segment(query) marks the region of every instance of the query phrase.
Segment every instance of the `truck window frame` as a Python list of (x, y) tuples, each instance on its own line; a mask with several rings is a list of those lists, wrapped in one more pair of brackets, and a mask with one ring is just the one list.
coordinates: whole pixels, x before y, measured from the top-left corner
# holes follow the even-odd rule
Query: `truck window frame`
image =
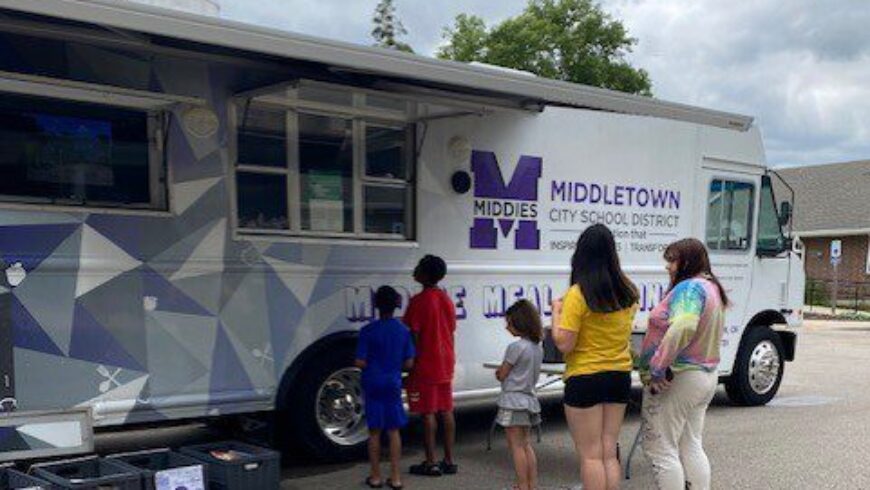
[(164, 109), (146, 109), (132, 104), (114, 103), (110, 104), (95, 102), (74, 97), (38, 95), (4, 90), (0, 92), (0, 97), (25, 97), (49, 102), (54, 101), (79, 105), (84, 109), (91, 107), (95, 109), (108, 110), (114, 109), (124, 111), (141, 113), (145, 118), (147, 155), (149, 201), (145, 203), (129, 203), (120, 201), (84, 200), (80, 203), (54, 198), (18, 195), (3, 195), (0, 199), (0, 209), (41, 211), (50, 212), (77, 212), (131, 215), (151, 215), (166, 216), (171, 214), (171, 187), (168, 183), (172, 181), (171, 168), (168, 164), (165, 154), (166, 146), (166, 132), (171, 114)]
[[(388, 244), (413, 244), (416, 238), (416, 201), (417, 183), (416, 126), (406, 113), (366, 104), (366, 96), (382, 97), (390, 95), (330, 84), (310, 83), (305, 86), (344, 91), (350, 95), (351, 104), (347, 105), (332, 102), (297, 99), (298, 89), (288, 89), (286, 99), (274, 104), (267, 100), (234, 99), (230, 101), (229, 119), (231, 132), (228, 183), (230, 191), (232, 228), (236, 236), (243, 239), (262, 238), (273, 240), (339, 239), (348, 242), (355, 240)], [(302, 194), (299, 155), (299, 115), (307, 115), (349, 120), (352, 128), (352, 231), (323, 231), (305, 230), (302, 226)], [(239, 194), (238, 173), (284, 176), (286, 180), (286, 210), (288, 223), (286, 228), (273, 229), (241, 226), (239, 219)], [(239, 154), (239, 137), (244, 111), (251, 109), (284, 112), (287, 167), (260, 166), (241, 161)], [(387, 178), (367, 175), (366, 156), (366, 129), (369, 125), (406, 131), (405, 174), (402, 178)], [(406, 230), (402, 233), (373, 233), (365, 231), (365, 188), (370, 186), (405, 190), (404, 215)]]
[[(755, 234), (753, 229), (756, 225), (756, 210), (757, 194), (756, 190), (757, 184), (754, 180), (749, 179), (735, 178), (734, 176), (712, 175), (708, 181), (706, 188), (704, 232), (704, 242), (711, 253), (747, 254), (753, 251), (755, 247), (754, 238)], [(714, 190), (713, 185), (717, 182), (721, 182), (724, 188), (725, 183), (738, 184), (743, 184), (749, 186), (750, 193), (746, 219), (746, 224), (745, 247), (729, 247), (726, 239), (724, 248), (718, 244), (723, 242), (721, 232), (723, 228), (720, 220), (719, 233), (716, 245), (711, 244), (708, 228), (710, 221), (710, 204)], [(733, 198), (731, 204), (732, 217), (729, 217), (729, 223), (733, 222)], [(724, 189), (719, 191), (724, 196)]]
[[(759, 255), (777, 255), (787, 250), (787, 244), (786, 235), (783, 231), (780, 221), (780, 217), (777, 205), (776, 194), (772, 181), (768, 175), (764, 175), (761, 180), (759, 196), (758, 225), (758, 231), (756, 239), (756, 250)], [(772, 217), (775, 223), (779, 238), (779, 247), (775, 249), (769, 248), (762, 248), (760, 243), (762, 227), (762, 219), (765, 214), (763, 204), (763, 200), (768, 200), (771, 206)]]

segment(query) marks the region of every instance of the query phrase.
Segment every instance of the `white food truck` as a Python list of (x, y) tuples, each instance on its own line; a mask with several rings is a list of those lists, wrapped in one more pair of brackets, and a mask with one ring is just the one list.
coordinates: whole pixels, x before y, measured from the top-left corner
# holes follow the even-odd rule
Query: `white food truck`
[(668, 288), (661, 251), (672, 241), (691, 236), (703, 240), (733, 303), (728, 313), (720, 371), (729, 396), (738, 404), (761, 405), (773, 398), (795, 349), (794, 327), (800, 323), (804, 281), (802, 257), (783, 230), (791, 209), (775, 200), (759, 131), (751, 118), (504, 71), (308, 37), (218, 19), (107, 0), (0, 0), (0, 372), (2, 460), (89, 451), (93, 428), (269, 411), (288, 424), (281, 440), (300, 443), (317, 456), (337, 457), (357, 449), (366, 439), (358, 372), (351, 367), (356, 332), (374, 317), (371, 294), (379, 285), (393, 285), (407, 298), (417, 291), (410, 272), (423, 254), (437, 254), (448, 262), (449, 274), (443, 284), (458, 311), (456, 399), (460, 406), (492, 402), (499, 387), (483, 363), (499, 359), (510, 339), (502, 324), (505, 309), (518, 298), (530, 298), (548, 318), (551, 300), (567, 290), (572, 247), (588, 225), (602, 222), (614, 230), (625, 269), (640, 288), (642, 302), (634, 333), (643, 334), (646, 314)]

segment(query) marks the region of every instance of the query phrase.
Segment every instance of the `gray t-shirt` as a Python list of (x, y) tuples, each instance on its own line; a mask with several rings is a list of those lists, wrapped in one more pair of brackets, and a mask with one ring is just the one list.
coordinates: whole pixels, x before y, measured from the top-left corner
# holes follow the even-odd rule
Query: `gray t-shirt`
[(505, 409), (516, 410), (527, 410), (533, 413), (539, 413), (541, 408), (536, 396), (536, 385), (539, 379), (541, 366), (544, 354), (542, 346), (522, 337), (508, 346), (503, 360), (513, 366), (510, 372), (501, 385), (501, 393), (498, 399), (498, 406)]

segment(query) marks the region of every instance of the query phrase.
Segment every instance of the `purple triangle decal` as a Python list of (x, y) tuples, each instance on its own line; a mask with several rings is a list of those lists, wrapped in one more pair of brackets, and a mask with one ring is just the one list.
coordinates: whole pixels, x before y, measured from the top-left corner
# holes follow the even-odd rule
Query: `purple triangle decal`
[(224, 325), (219, 321), (214, 350), (210, 381), (210, 395), (231, 392), (248, 392), (253, 390), (253, 385), (232, 344), (224, 330)]
[(13, 329), (14, 343), (15, 347), (44, 353), (46, 354), (64, 357), (63, 352), (43, 330), (39, 324), (19, 300), (18, 298), (11, 294), (5, 295), (11, 303), (11, 318)]
[(27, 271), (32, 271), (81, 225), (77, 224), (54, 224), (52, 225), (27, 225), (5, 226), (0, 227), (0, 257), (9, 265), (20, 261)]
[(156, 310), (160, 311), (203, 316), (213, 316), (211, 313), (201, 306), (157, 272), (146, 266), (141, 266), (140, 271), (142, 277), (143, 295), (156, 298)]
[(507, 237), (514, 223), (514, 220), (508, 219), (499, 219), (498, 221), (502, 236)]
[(73, 324), (72, 338), (70, 346), (70, 357), (90, 362), (125, 368), (141, 372), (148, 372), (134, 357), (127, 352), (105, 327), (104, 327), (77, 301), (75, 306)]

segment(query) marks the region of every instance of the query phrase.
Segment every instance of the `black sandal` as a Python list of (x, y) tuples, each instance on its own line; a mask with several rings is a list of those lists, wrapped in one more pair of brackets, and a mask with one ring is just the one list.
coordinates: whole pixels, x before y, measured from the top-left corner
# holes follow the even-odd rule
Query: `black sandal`
[(370, 488), (375, 489), (379, 489), (384, 487), (384, 483), (383, 482), (377, 483), (373, 483), (373, 480), (371, 476), (370, 476), (365, 479), (365, 485), (366, 485)]
[(386, 484), (390, 489), (395, 490), (401, 490), (404, 488), (402, 484), (397, 485), (393, 483), (391, 479), (386, 479)]
[(443, 475), (454, 475), (458, 473), (458, 465), (454, 463), (449, 463), (446, 461), (442, 461), (439, 463), (439, 467)]
[(414, 475), (434, 477), (438, 477), (442, 476), (442, 471), (440, 465), (437, 463), (429, 463), (425, 461), (419, 464), (413, 465), (410, 468), (410, 473)]

